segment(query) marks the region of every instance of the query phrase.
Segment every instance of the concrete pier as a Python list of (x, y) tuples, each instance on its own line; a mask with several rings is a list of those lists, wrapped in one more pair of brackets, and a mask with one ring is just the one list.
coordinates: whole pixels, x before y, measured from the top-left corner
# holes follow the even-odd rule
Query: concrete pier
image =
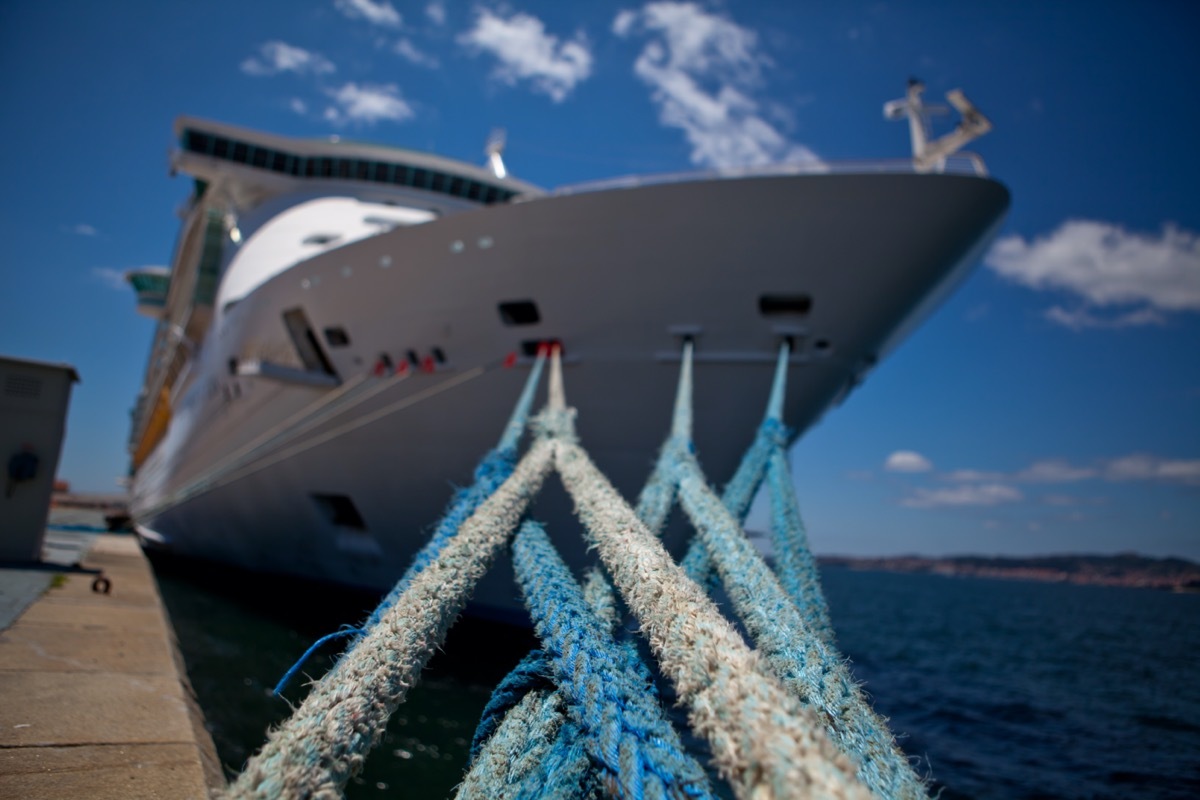
[[(207, 798), (223, 781), (218, 758), (192, 693), (152, 571), (133, 535), (90, 535), (82, 567), (99, 568), (111, 582), (110, 594), (94, 592), (92, 575), (77, 573), (43, 579), (50, 586), (0, 634), (0, 797), (41, 798)], [(4, 570), (0, 575), (0, 591), (36, 579), (31, 572)]]

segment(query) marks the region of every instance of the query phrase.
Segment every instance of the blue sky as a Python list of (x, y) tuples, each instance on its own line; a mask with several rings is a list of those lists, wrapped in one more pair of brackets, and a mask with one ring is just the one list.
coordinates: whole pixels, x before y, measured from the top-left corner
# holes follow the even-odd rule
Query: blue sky
[(548, 187), (619, 175), (815, 157), (830, 160), (905, 157), (907, 126), (882, 120), (881, 105), (901, 95), (910, 74), (925, 79), (930, 103), (960, 86), (996, 126), (972, 147), (1013, 193), (1013, 209), (997, 244), (970, 280), (841, 407), (832, 412), (794, 449), (793, 462), (815, 550), (830, 553), (1022, 553), (1131, 550), (1200, 559), (1200, 168), (1194, 142), (1200, 129), (1200, 56), (1193, 42), (1200, 14), (1188, 3), (551, 3), (393, 3), (365, 0), (241, 3), (38, 3), (14, 0), (0, 5), (0, 94), (6, 114), (0, 232), (7, 246), (0, 274), (0, 353), (76, 364), (83, 378), (74, 395), (60, 474), (79, 489), (111, 490), (126, 468), (125, 439), (152, 332), (118, 278), (126, 269), (168, 263), (188, 182), (166, 174), (173, 118), (182, 112), (295, 136), (342, 136), (428, 150), (480, 164), (489, 130), (508, 129), (507, 165), (519, 177)]

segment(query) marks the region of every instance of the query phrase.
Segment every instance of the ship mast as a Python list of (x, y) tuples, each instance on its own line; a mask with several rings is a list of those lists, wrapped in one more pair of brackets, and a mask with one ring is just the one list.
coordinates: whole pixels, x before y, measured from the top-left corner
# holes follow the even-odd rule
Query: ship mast
[(506, 177), (507, 171), (502, 159), (502, 155), (506, 142), (506, 131), (502, 128), (497, 128), (492, 131), (488, 138), (485, 148), (485, 152), (487, 156), (487, 166), (496, 177), (502, 179)]
[(911, 77), (909, 81), (906, 97), (884, 103), (884, 118), (891, 120), (908, 119), (912, 143), (914, 168), (919, 172), (944, 171), (947, 157), (957, 152), (968, 143), (990, 131), (993, 125), (965, 96), (959, 88), (947, 92), (946, 99), (961, 114), (961, 120), (954, 130), (936, 139), (931, 139), (930, 116), (937, 114), (946, 114), (950, 109), (940, 105), (925, 105), (921, 97), (926, 88), (921, 81)]

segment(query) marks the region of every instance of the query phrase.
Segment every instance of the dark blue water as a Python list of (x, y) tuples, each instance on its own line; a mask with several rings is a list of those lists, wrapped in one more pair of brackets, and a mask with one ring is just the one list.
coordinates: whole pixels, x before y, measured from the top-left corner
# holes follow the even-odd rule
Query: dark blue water
[[(873, 699), (943, 798), (1200, 798), (1200, 597), (1150, 591), (829, 569), (823, 577), (840, 646)], [(374, 599), (332, 595), (325, 590), (253, 578), (160, 569), (160, 581), (192, 680), (223, 762), (234, 772), (261, 743), (266, 728), (288, 716), (287, 704), (269, 696), (269, 687), (314, 637), (366, 615)], [(411, 797), (446, 797), (459, 780), (475, 724), (493, 684), (522, 656), (530, 641), (523, 631), (462, 621), (389, 727), (387, 737), (348, 792), (351, 798), (388, 797), (400, 788)], [(320, 676), (332, 659), (316, 659), (308, 672)], [(294, 702), (303, 696), (302, 686), (287, 693)]]
[(1200, 597), (1143, 590), (829, 569), (822, 575), (841, 649), (895, 731), (904, 733), (903, 749), (922, 760), (946, 798), (1191, 798), (1200, 796)]

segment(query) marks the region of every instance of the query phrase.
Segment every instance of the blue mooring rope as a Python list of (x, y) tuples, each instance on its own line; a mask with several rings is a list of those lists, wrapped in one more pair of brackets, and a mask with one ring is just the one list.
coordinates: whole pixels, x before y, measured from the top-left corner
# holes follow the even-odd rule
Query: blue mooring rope
[(592, 760), (603, 773), (603, 783), (619, 788), (618, 795), (639, 800), (643, 797), (712, 797), (704, 770), (689, 756), (659, 705), (651, 677), (633, 648), (618, 646), (605, 624), (592, 613), (581, 590), (539, 523), (527, 521), (519, 529), (512, 545), (514, 568), (546, 655), (553, 667), (556, 684), (563, 695), (569, 715), (582, 731), (584, 746)]

